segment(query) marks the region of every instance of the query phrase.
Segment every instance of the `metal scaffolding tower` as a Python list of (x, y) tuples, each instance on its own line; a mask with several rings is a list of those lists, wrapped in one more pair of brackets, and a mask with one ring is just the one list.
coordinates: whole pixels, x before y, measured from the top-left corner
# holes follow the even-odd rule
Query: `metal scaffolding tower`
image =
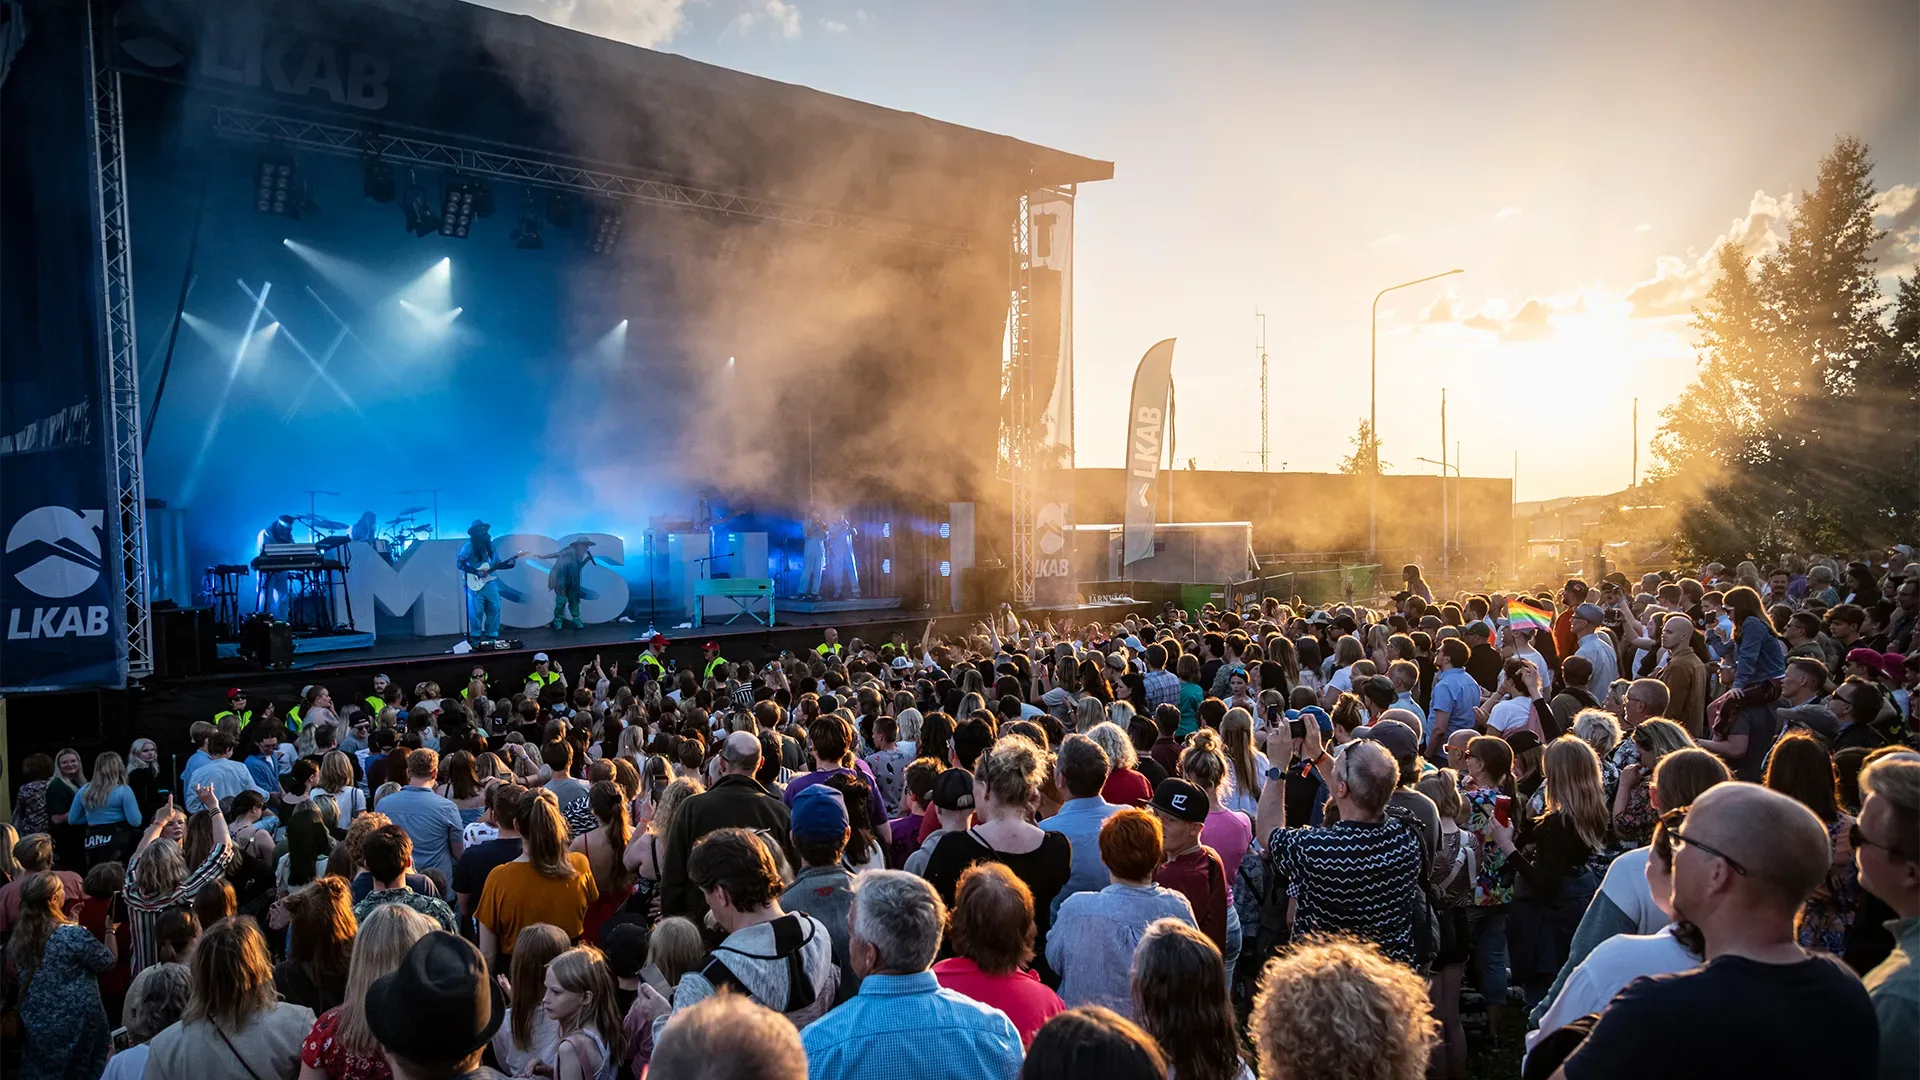
[(107, 27), (101, 24), (93, 5), (89, 5), (90, 34), (89, 59), (93, 96), (92, 120), (95, 150), (95, 175), (102, 276), (101, 289), (103, 344), (107, 361), (110, 437), (112, 441), (116, 512), (109, 515), (110, 543), (119, 555), (125, 630), (126, 675), (132, 680), (149, 676), (154, 670), (146, 537), (142, 426), (140, 415), (133, 284), (127, 206), (128, 193), (124, 147), (121, 76), (105, 64)]
[(1258, 324), (1258, 336), (1257, 345), (1260, 367), (1260, 469), (1263, 473), (1269, 471), (1270, 442), (1269, 437), (1269, 370), (1265, 331), (1266, 327), (1264, 314), (1256, 310), (1256, 317)]
[(1034, 495), (1035, 479), (1031, 393), (1032, 381), (1032, 198), (1026, 193), (1019, 197), (1016, 218), (1011, 229), (1007, 357), (1003, 374), (1008, 405), (1007, 452), (1011, 483), (1012, 581), (1015, 604), (1032, 604), (1034, 596)]

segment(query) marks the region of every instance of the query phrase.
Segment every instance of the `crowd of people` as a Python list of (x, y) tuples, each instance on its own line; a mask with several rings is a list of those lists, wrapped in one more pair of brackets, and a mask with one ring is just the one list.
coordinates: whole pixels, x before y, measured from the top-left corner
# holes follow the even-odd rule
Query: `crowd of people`
[(233, 691), (226, 711), (192, 728), (194, 754), (180, 777), (161, 776), (154, 748), (26, 759), (12, 826), (0, 826), (0, 933), (6, 956), (5, 1032), (21, 1077), (252, 1080), (440, 1080), (455, 1077), (1063, 1077), (1099, 1080), (1464, 1077), (1474, 1045), (1525, 1046), (1525, 1077), (1740, 1075), (1855, 1078), (1920, 1076), (1920, 655), (1913, 648), (1920, 568), (1897, 556), (1878, 566), (1817, 557), (1482, 594), (1440, 598), (1412, 565), (1402, 590), (1369, 606), (1260, 600), (1075, 626), (1025, 622), (1006, 608), (960, 636), (823, 643), (804, 654), (670, 672), (660, 638), (626, 671), (595, 659), (569, 678), (541, 653), (530, 672), (475, 669), (457, 693), (380, 678), (340, 700), (313, 686), (283, 716)]

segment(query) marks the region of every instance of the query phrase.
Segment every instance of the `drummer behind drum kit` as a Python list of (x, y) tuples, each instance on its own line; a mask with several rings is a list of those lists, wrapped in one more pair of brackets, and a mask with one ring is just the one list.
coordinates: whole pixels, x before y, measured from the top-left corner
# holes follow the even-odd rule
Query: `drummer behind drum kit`
[(430, 525), (416, 522), (416, 516), (429, 511), (427, 506), (413, 506), (402, 510), (394, 517), (385, 522), (382, 532), (372, 539), (375, 551), (391, 564), (395, 563), (415, 544), (430, 537), (433, 531)]

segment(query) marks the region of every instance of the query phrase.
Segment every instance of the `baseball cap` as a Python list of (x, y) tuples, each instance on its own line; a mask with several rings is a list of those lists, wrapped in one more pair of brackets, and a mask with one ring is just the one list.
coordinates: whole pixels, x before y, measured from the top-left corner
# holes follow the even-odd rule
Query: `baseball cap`
[(1369, 739), (1377, 742), (1391, 753), (1397, 762), (1414, 758), (1418, 751), (1418, 741), (1415, 732), (1399, 720), (1384, 718), (1371, 725), (1356, 729), (1353, 734), (1356, 739)]
[(891, 662), (891, 667), (896, 670), (904, 670), (912, 667), (913, 661), (905, 656), (897, 656)]
[(710, 640), (702, 644), (702, 650), (719, 652), (720, 646), (714, 641)]
[(1596, 605), (1589, 603), (1582, 603), (1575, 608), (1573, 616), (1595, 624), (1599, 624), (1605, 622), (1605, 614), (1603, 609)]
[(633, 978), (638, 976), (645, 963), (650, 941), (650, 933), (640, 925), (633, 922), (620, 922), (609, 926), (604, 932), (601, 943), (609, 968), (616, 977)]
[(1883, 658), (1881, 653), (1873, 649), (1865, 647), (1858, 647), (1849, 651), (1844, 659), (1848, 662), (1860, 664), (1877, 671), (1881, 670)]
[(535, 663), (546, 662), (550, 661), (549, 655), (543, 652), (539, 652), (534, 655), (533, 660)]
[(1286, 713), (1288, 719), (1305, 718), (1312, 718), (1319, 727), (1323, 735), (1332, 733), (1332, 725), (1330, 715), (1324, 710), (1317, 706), (1309, 706), (1296, 712), (1291, 710)]
[(1887, 677), (1898, 680), (1903, 676), (1907, 659), (1907, 655), (1891, 652), (1881, 654), (1881, 670)]
[(230, 689), (227, 693), (227, 699), (230, 701), (240, 697), (246, 696), (246, 692), (243, 689), (235, 687)]
[(845, 834), (849, 827), (849, 819), (844, 799), (839, 791), (823, 784), (812, 784), (794, 797), (790, 817), (790, 828), (794, 835), (803, 840), (824, 840), (836, 838)]
[(664, 645), (668, 644), (668, 639), (664, 634), (654, 633), (648, 640), (649, 645)]
[(1182, 778), (1171, 777), (1160, 782), (1153, 794), (1151, 805), (1175, 818), (1189, 823), (1202, 824), (1206, 821), (1210, 805), (1207, 795), (1196, 785)]
[(973, 775), (966, 769), (954, 768), (941, 772), (935, 781), (932, 793), (933, 804), (939, 809), (953, 811), (974, 809)]
[(1512, 732), (1504, 737), (1515, 754), (1541, 746), (1541, 738), (1531, 730), (1521, 729)]

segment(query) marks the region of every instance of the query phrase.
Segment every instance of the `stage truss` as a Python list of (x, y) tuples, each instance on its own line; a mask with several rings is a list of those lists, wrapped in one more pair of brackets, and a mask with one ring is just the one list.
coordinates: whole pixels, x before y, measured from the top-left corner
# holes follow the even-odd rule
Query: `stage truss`
[(1034, 455), (1031, 409), (1032, 363), (1032, 195), (1021, 194), (1011, 232), (1007, 358), (1005, 378), (1008, 407), (1007, 453), (1011, 486), (1010, 500), (1013, 603), (1030, 606), (1034, 597)]
[(974, 232), (900, 221), (695, 187), (669, 181), (500, 151), (468, 148), (427, 138), (373, 132), (352, 127), (250, 111), (229, 106), (213, 106), (213, 133), (228, 139), (265, 142), (310, 151), (431, 168), (463, 176), (492, 178), (681, 210), (848, 232), (877, 240), (958, 252), (971, 251), (978, 238)]
[(102, 328), (108, 367), (108, 394), (113, 452), (117, 539), (125, 626), (125, 675), (132, 680), (150, 676), (154, 670), (145, 513), (143, 445), (141, 435), (133, 279), (131, 267), (121, 76), (101, 61), (106, 52), (105, 28), (97, 23), (95, 7), (89, 4), (89, 58), (93, 100), (94, 161), (101, 265)]

